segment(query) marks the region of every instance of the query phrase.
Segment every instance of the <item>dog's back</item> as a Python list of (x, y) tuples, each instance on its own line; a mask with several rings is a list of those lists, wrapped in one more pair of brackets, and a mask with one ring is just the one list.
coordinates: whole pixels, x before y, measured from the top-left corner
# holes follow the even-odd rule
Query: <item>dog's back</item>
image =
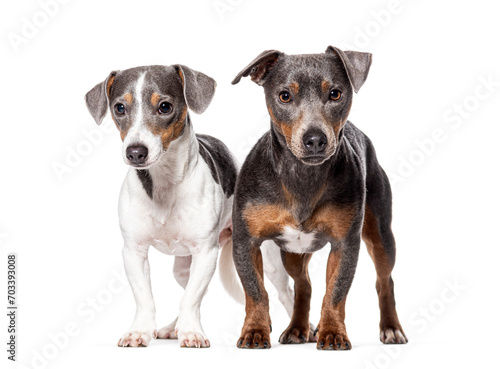
[(211, 170), (214, 180), (221, 185), (226, 197), (233, 196), (234, 192), (238, 170), (238, 164), (225, 144), (220, 140), (208, 135), (202, 134), (195, 134), (200, 146), (200, 154)]

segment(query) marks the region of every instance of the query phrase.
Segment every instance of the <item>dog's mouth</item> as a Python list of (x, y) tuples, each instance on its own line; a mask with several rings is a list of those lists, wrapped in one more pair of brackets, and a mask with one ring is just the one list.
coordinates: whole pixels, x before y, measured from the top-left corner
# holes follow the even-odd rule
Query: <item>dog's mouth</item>
[(138, 169), (148, 169), (154, 164), (147, 163), (143, 164), (139, 164), (125, 163), (128, 165), (133, 168)]
[(302, 155), (298, 155), (292, 151), (297, 159), (303, 163), (303, 164), (308, 165), (314, 166), (323, 164), (324, 163), (332, 157), (336, 151), (336, 147), (333, 147), (319, 153), (315, 154), (304, 155), (306, 153), (301, 153)]
[(307, 165), (319, 165), (324, 163), (329, 157), (322, 155), (317, 155), (315, 156), (309, 156), (300, 158), (300, 161)]

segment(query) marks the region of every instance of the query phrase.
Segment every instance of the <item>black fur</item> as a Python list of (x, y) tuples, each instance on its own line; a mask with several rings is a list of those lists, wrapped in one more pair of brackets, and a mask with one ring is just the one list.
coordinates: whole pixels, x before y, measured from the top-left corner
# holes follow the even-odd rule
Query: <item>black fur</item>
[(216, 183), (220, 184), (226, 197), (228, 198), (232, 196), (234, 192), (237, 174), (237, 168), (230, 152), (226, 145), (221, 141), (209, 135), (196, 134), (199, 144), (200, 150), (200, 154), (211, 170), (212, 176)]
[[(358, 211), (347, 237), (343, 240), (332, 239), (324, 234), (318, 233), (313, 244), (307, 252), (315, 252), (330, 242), (333, 249), (350, 245), (345, 250), (340, 272), (344, 277), (338, 279), (335, 297), (339, 301), (347, 294), (357, 263), (364, 206), (366, 169), (365, 153), (368, 145), (374, 153), (371, 143), (365, 135), (349, 121), (344, 127), (344, 135), (334, 156), (321, 165), (313, 166), (302, 163), (287, 149), (277, 143), (276, 135), (272, 130), (264, 135), (251, 151), (242, 167), (237, 181), (234, 206), (233, 222), (234, 258), (238, 270), (249, 273), (248, 278), (242, 278), (243, 285), (248, 294), (256, 300), (260, 300), (260, 292), (255, 278), (250, 277), (254, 272), (249, 268), (247, 256), (248, 248), (259, 246), (265, 239), (255, 239), (248, 233), (245, 221), (240, 215), (246, 203), (287, 203), (282, 194), (282, 181), (286, 184), (288, 189), (300, 199), (296, 213), (299, 222), (304, 222), (312, 214), (312, 199), (326, 182), (327, 187), (317, 206), (331, 202), (338, 204), (354, 206)], [(275, 234), (271, 239), (283, 248), (284, 244), (280, 238), (281, 234)], [(371, 168), (374, 174), (382, 168), (378, 167)]]
[[(333, 250), (342, 249), (342, 259), (333, 298), (337, 303), (346, 296), (352, 281), (357, 263), (366, 199), (374, 212), (384, 212), (390, 220), (390, 199), (384, 198), (372, 199), (381, 193), (374, 189), (383, 189), (382, 193), (386, 196), (389, 183), (382, 169), (378, 164), (372, 144), (364, 134), (346, 119), (350, 109), (353, 93), (352, 83), (354, 77), (359, 87), (367, 73), (347, 73), (341, 57), (329, 50), (324, 54), (290, 56), (280, 53), (270, 66), (268, 55), (261, 65), (258, 60), (251, 63), (257, 65), (241, 75), (251, 75), (254, 69), (259, 72), (256, 82), (264, 87), (267, 105), (276, 120), (271, 119), (271, 129), (256, 144), (244, 162), (237, 181), (233, 215), (234, 260), (243, 285), (249, 296), (256, 300), (261, 298), (255, 272), (249, 265), (249, 248), (260, 246), (264, 239), (255, 239), (249, 232), (242, 212), (247, 204), (287, 204), (282, 189), (284, 185), (297, 201), (294, 210), (294, 217), (299, 224), (304, 224), (319, 207), (326, 204), (351, 207), (356, 212), (345, 239), (335, 239), (322, 232), (316, 232), (315, 240), (306, 252), (314, 252), (329, 242)], [(276, 122), (292, 123), (299, 120), (301, 124), (316, 122), (301, 122), (299, 117), (306, 109), (314, 118), (326, 120), (333, 127), (339, 127), (329, 143), (334, 154), (325, 158), (321, 164), (313, 165), (292, 150)], [(293, 94), (293, 104), (283, 104), (277, 99), (280, 91), (287, 90), (293, 81), (300, 86), (300, 92)], [(334, 103), (328, 100), (328, 91), (322, 91), (322, 81), (327, 81), (331, 87), (342, 91), (342, 100)], [(283, 249), (287, 245), (279, 233), (268, 237)], [(325, 191), (316, 203), (315, 197), (325, 185)], [(267, 67), (271, 70), (259, 70)]]
[[(264, 240), (272, 240), (280, 248), (283, 262), (293, 253), (311, 253), (331, 243), (331, 257), (328, 262), (328, 288), (324, 301), (317, 336), (317, 349), (349, 350), (351, 346), (345, 330), (345, 301), (355, 274), (362, 235), (366, 242), (377, 271), (377, 292), (379, 296), (381, 341), (385, 343), (406, 343), (407, 339), (397, 317), (391, 273), (395, 259), (395, 243), (391, 228), (391, 192), (388, 178), (378, 163), (373, 145), (366, 135), (347, 120), (352, 102), (353, 93), (358, 91), (365, 81), (371, 64), (371, 54), (337, 49), (330, 46), (324, 54), (302, 55), (289, 55), (273, 50), (262, 53), (236, 76), (232, 84), (238, 83), (242, 76), (251, 76), (252, 80), (264, 88), (267, 108), (271, 119), (271, 129), (254, 146), (244, 163), (237, 180), (233, 211), (233, 256), (236, 268), (247, 296), (246, 318), (237, 347), (258, 347), (263, 336), (268, 340), (265, 323), (269, 318), (268, 298), (260, 274), (259, 248)], [(303, 336), (291, 337), (307, 327), (311, 293), (310, 284), (296, 280), (298, 272), (307, 281), (306, 263), (287, 270), (295, 281), (295, 296), (293, 317), (281, 343), (304, 342)], [(298, 243), (299, 237), (304, 237), (309, 244)], [(263, 321), (260, 325), (255, 319), (256, 315)]]
[(149, 170), (145, 169), (143, 170), (136, 170), (136, 172), (143, 186), (143, 187), (150, 199), (153, 199), (153, 184), (152, 179), (150, 175)]

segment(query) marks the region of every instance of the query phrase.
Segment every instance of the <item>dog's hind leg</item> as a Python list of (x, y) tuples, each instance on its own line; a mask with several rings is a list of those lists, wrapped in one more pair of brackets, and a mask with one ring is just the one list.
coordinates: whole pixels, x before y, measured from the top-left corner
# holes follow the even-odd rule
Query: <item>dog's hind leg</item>
[[(176, 256), (174, 262), (173, 271), (174, 277), (178, 284), (184, 289), (188, 283), (192, 256)], [(177, 318), (168, 325), (162, 328), (158, 332), (158, 339), (176, 339), (177, 337), (175, 334), (175, 327), (177, 322)]]
[(176, 256), (174, 261), (173, 272), (174, 277), (178, 284), (184, 289), (186, 288), (189, 279), (191, 262), (193, 257), (190, 255), (188, 256)]
[(294, 306), (290, 324), (280, 337), (279, 342), (283, 344), (292, 343), (304, 343), (309, 340), (310, 332), (309, 318), (310, 302), (312, 290), (311, 284), (308, 273), (308, 264), (311, 258), (312, 254), (299, 254), (286, 252), (282, 251), (283, 264), (286, 270), (294, 280), (295, 284), (294, 288), (295, 292)]
[(283, 265), (280, 248), (272, 241), (263, 241), (261, 248), (262, 256), (263, 260), (264, 272), (266, 276), (275, 287), (278, 293), (278, 298), (283, 305), (290, 318), (293, 316), (294, 294), (292, 289), (290, 286), (290, 277)]
[(408, 342), (397, 315), (394, 291), (394, 283), (391, 275), (395, 262), (396, 251), (395, 240), (391, 229), (392, 211), (391, 191), (389, 180), (378, 164), (372, 147), (368, 144), (368, 161), (367, 194), (364, 222), (362, 232), (362, 237), (375, 266), (377, 274), (376, 289), (378, 294), (380, 311), (380, 340), (384, 343), (389, 344), (393, 343), (403, 344)]
[[(264, 272), (266, 276), (275, 287), (278, 293), (278, 298), (283, 305), (291, 319), (293, 315), (295, 295), (293, 290), (290, 286), (290, 276), (285, 268), (281, 254), (281, 249), (272, 241), (268, 240), (263, 242), (261, 248), (263, 258)], [(308, 340), (311, 342), (316, 340), (314, 335), (315, 327), (313, 324), (309, 323), (309, 335)]]

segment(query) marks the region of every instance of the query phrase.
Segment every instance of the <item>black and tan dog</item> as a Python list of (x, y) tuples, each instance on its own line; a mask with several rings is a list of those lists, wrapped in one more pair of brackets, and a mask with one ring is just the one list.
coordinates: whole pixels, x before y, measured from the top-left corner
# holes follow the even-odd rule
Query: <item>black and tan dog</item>
[[(396, 310), (391, 274), (395, 261), (395, 242), (391, 229), (392, 205), (390, 184), (386, 175), (379, 164), (371, 141), (347, 119), (351, 107), (353, 91), (357, 93), (365, 81), (371, 64), (371, 54), (342, 50), (329, 46), (324, 54), (304, 55), (287, 55), (278, 51), (265, 51), (236, 76), (232, 84), (238, 83), (243, 76), (250, 76), (255, 83), (264, 87), (267, 107), (271, 118), (271, 130), (260, 139), (247, 157), (237, 181), (233, 213), (234, 260), (246, 294), (246, 317), (237, 346), (241, 348), (269, 348), (271, 325), (268, 296), (263, 283), (264, 264), (260, 245), (273, 242), (281, 249), (281, 258), (274, 258), (274, 268), (284, 268), (296, 283), (290, 324), (280, 337), (280, 343), (298, 343), (317, 340), (317, 349), (347, 350), (351, 348), (344, 322), (346, 297), (355, 274), (361, 238), (365, 241), (376, 268), (380, 313), (380, 338), (383, 343), (406, 343), (407, 339), (399, 322)], [(312, 335), (309, 321), (311, 287), (307, 266), (313, 252), (323, 247), (328, 243), (332, 244), (327, 267), (327, 291), (323, 301), (320, 323)]]

